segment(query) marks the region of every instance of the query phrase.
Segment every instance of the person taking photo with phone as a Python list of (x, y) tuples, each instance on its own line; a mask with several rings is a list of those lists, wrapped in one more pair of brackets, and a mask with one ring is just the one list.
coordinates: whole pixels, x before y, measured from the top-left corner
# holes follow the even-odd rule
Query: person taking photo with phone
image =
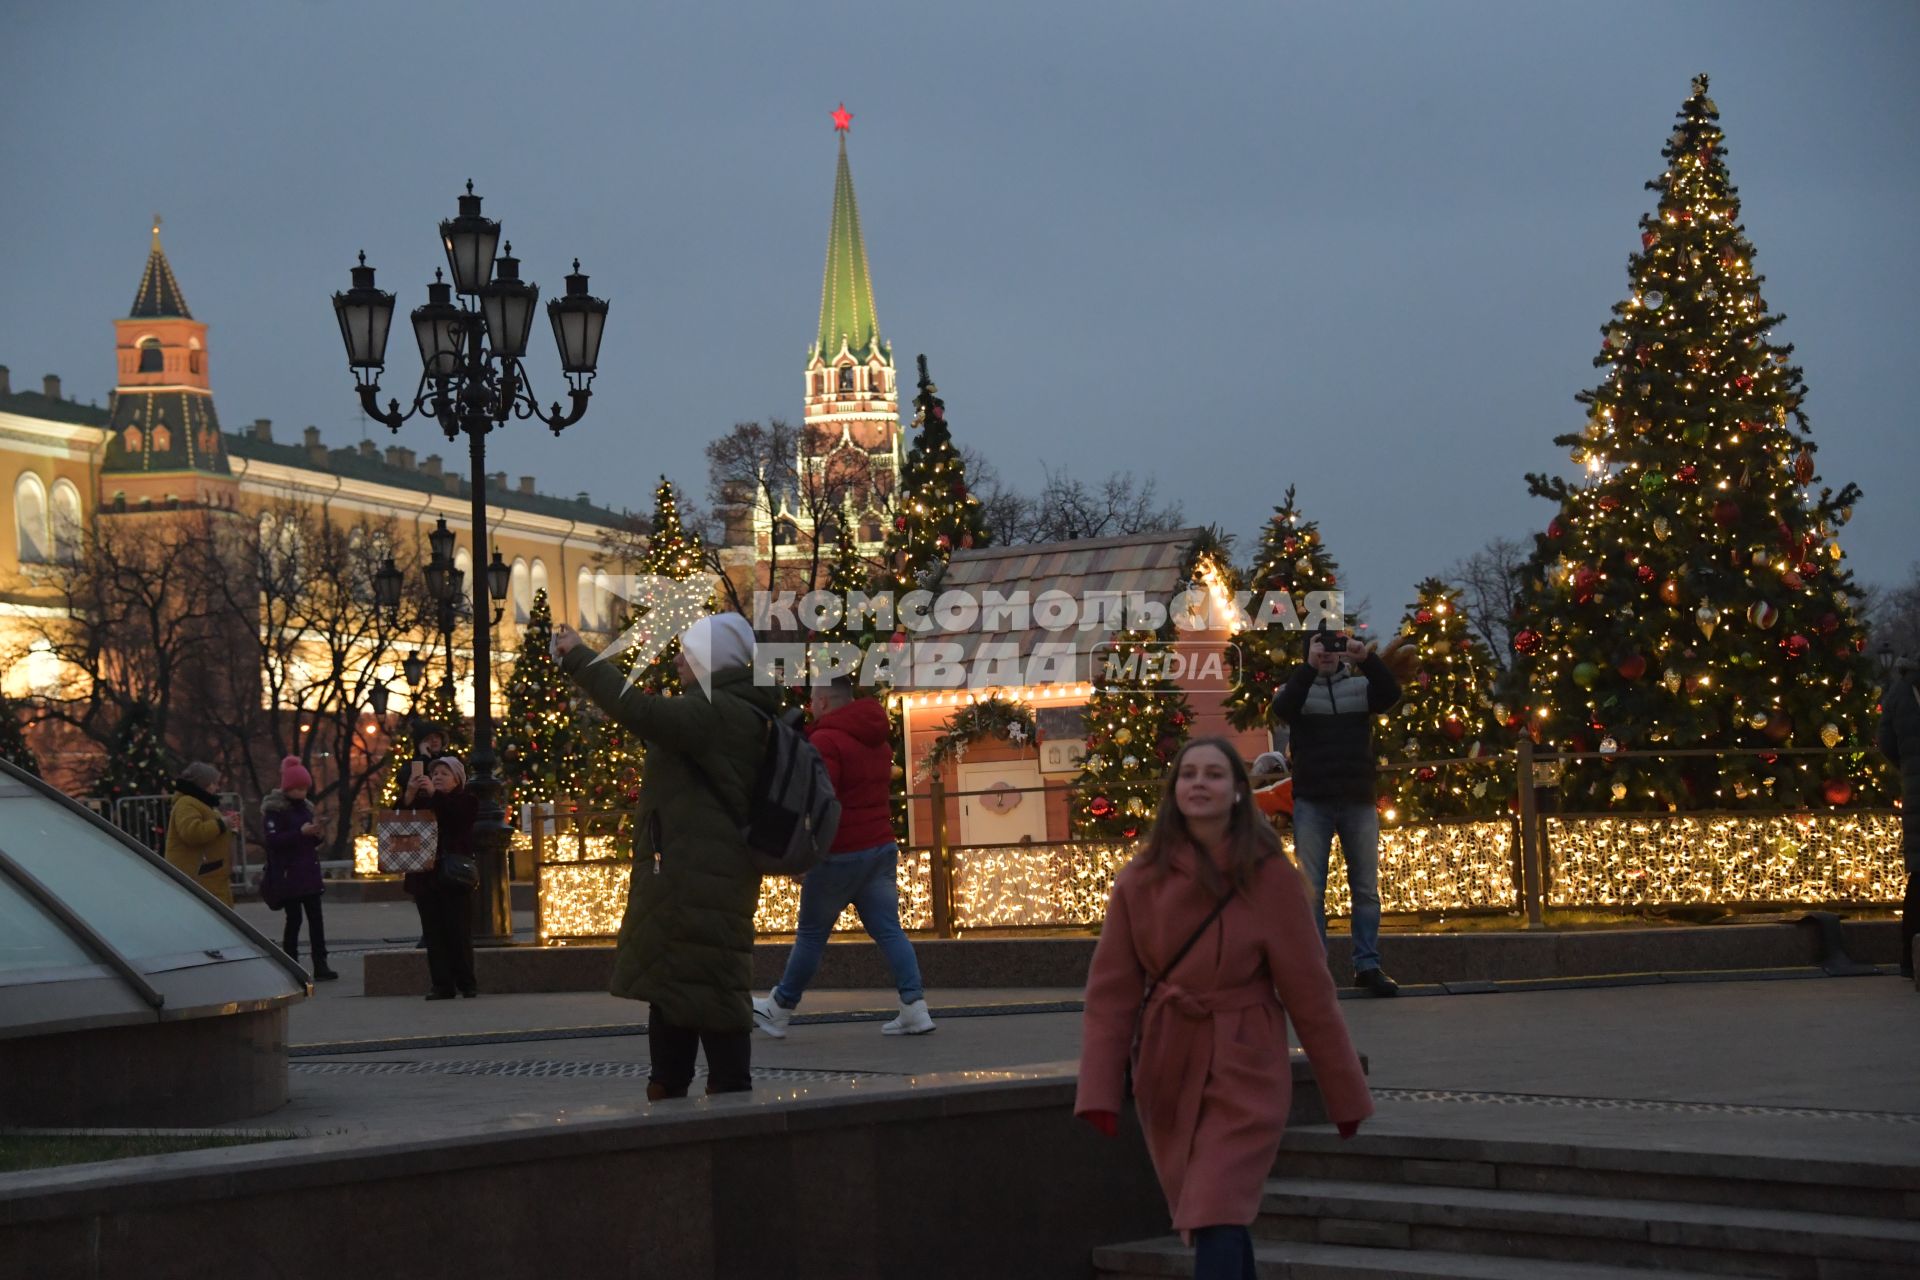
[(1275, 717), (1289, 726), (1293, 769), (1293, 820), (1296, 855), (1311, 887), (1315, 916), (1323, 944), (1326, 936), (1325, 898), (1333, 839), (1338, 836), (1351, 892), (1350, 923), (1354, 985), (1380, 998), (1397, 994), (1398, 985), (1383, 971), (1378, 946), (1381, 909), (1378, 880), (1379, 830), (1375, 794), (1374, 718), (1394, 706), (1402, 695), (1399, 681), (1367, 643), (1345, 633), (1321, 630), (1309, 636), (1305, 657), (1271, 704)]

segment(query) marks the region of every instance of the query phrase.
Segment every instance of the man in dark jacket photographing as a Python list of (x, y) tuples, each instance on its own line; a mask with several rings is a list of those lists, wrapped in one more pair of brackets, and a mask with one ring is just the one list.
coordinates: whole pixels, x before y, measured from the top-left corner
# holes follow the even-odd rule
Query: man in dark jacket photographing
[(1342, 633), (1319, 632), (1309, 638), (1306, 657), (1273, 701), (1274, 715), (1289, 726), (1294, 778), (1294, 831), (1296, 855), (1310, 882), (1323, 943), (1325, 939), (1325, 896), (1333, 839), (1338, 836), (1352, 894), (1351, 923), (1355, 985), (1377, 996), (1393, 996), (1399, 988), (1382, 970), (1377, 946), (1381, 911), (1378, 883), (1379, 835), (1372, 728), (1374, 717), (1394, 706), (1401, 694), (1399, 683), (1366, 643)]

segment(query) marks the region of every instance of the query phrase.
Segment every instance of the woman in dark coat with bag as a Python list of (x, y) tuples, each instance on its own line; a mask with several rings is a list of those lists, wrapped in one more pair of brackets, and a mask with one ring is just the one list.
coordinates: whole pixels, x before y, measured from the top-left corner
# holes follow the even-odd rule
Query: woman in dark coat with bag
[(626, 687), (626, 677), (564, 625), (556, 629), (554, 647), (566, 672), (607, 714), (645, 741), (646, 753), (629, 896), (618, 940), (611, 994), (647, 1002), (651, 1060), (650, 1101), (687, 1096), (699, 1048), (708, 1056), (708, 1094), (751, 1090), (751, 969), (760, 881), (741, 832), (762, 755), (767, 719), (779, 709), (778, 691), (753, 679), (753, 630), (742, 616), (729, 613), (701, 619), (683, 633), (677, 661), (684, 692), (665, 697)]
[(457, 994), (470, 998), (478, 995), (474, 972), (472, 939), (473, 885), (448, 873), (471, 865), (479, 800), (466, 788), (466, 769), (457, 757), (443, 755), (410, 782), (404, 803), (406, 807), (431, 809), (438, 819), (435, 863), (426, 870), (408, 873), (403, 880), (405, 889), (414, 898), (425, 938), (431, 985), (427, 1000), (446, 1000)]
[(307, 921), (312, 959), (312, 974), (316, 981), (335, 980), (339, 975), (328, 967), (321, 899), (325, 889), (319, 857), (320, 829), (309, 797), (313, 779), (296, 755), (283, 759), (280, 788), (268, 794), (262, 803), (266, 866), (259, 888), (263, 905), (286, 913), (282, 950), (297, 960), (302, 914)]

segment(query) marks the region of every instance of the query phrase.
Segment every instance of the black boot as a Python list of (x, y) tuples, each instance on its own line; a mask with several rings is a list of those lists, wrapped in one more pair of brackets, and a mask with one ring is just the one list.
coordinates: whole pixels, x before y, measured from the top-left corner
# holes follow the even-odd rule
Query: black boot
[(1396, 996), (1399, 989), (1397, 983), (1385, 974), (1381, 968), (1374, 967), (1355, 973), (1354, 985), (1376, 997), (1389, 997)]

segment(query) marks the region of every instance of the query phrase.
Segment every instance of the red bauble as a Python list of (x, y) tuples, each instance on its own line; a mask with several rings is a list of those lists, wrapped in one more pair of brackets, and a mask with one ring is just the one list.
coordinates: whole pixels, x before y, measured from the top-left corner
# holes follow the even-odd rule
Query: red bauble
[(1712, 509), (1712, 517), (1715, 523), (1724, 528), (1730, 527), (1738, 521), (1741, 511), (1739, 504), (1730, 499), (1717, 502)]
[(1556, 517), (1550, 521), (1545, 534), (1549, 539), (1558, 540), (1563, 536), (1564, 528), (1560, 519)]
[(1430, 623), (1433, 619), (1433, 615), (1430, 610), (1423, 608), (1415, 612), (1414, 619), (1417, 624), (1424, 625)]
[(1809, 638), (1802, 634), (1795, 633), (1783, 638), (1782, 645), (1790, 657), (1795, 658), (1805, 657), (1811, 646)]
[(1530, 628), (1520, 630), (1513, 638), (1513, 648), (1522, 655), (1532, 656), (1538, 652), (1542, 644), (1543, 639), (1540, 633)]
[(1649, 249), (1658, 242), (1659, 237), (1657, 231), (1653, 230), (1644, 231), (1641, 237), (1643, 248)]
[(1601, 511), (1610, 512), (1618, 508), (1620, 504), (1620, 499), (1612, 495), (1604, 495), (1597, 500), (1597, 506)]
[(1853, 790), (1851, 781), (1841, 778), (1827, 780), (1823, 789), (1826, 800), (1835, 806), (1847, 804), (1852, 797)]
[(905, 531), (907, 527), (907, 519), (904, 515), (896, 516), (894, 527), (896, 531)]
[(952, 542), (950, 535), (942, 533), (936, 539), (936, 546), (943, 551), (951, 548)]
[(1646, 672), (1648, 663), (1644, 654), (1636, 652), (1623, 656), (1617, 663), (1617, 670), (1623, 678), (1631, 681), (1640, 679)]
[(1573, 591), (1576, 602), (1585, 603), (1591, 600), (1596, 592), (1599, 579), (1599, 573), (1591, 567), (1583, 567), (1576, 571), (1573, 581)]
[(1137, 837), (1139, 829), (1135, 826), (1124, 827), (1122, 832), (1123, 838), (1130, 839)]
[(1328, 574), (1326, 579), (1328, 587), (1336, 586), (1338, 582), (1334, 574)]
[(1791, 719), (1783, 712), (1776, 711), (1771, 714), (1763, 728), (1764, 735), (1771, 741), (1778, 744), (1787, 742), (1792, 736), (1793, 730)]
[(1636, 575), (1641, 583), (1648, 583), (1654, 580), (1656, 573), (1652, 566), (1644, 563), (1637, 567)]
[(1659, 589), (1659, 594), (1662, 601), (1671, 606), (1677, 606), (1683, 598), (1682, 588), (1678, 579), (1670, 577), (1663, 582)]
[(1095, 817), (1103, 818), (1112, 813), (1114, 807), (1109, 799), (1103, 796), (1093, 798), (1089, 805), (1089, 812)]
[(1781, 575), (1781, 582), (1791, 591), (1801, 591), (1805, 589), (1805, 581), (1798, 572), (1789, 570)]
[(961, 541), (961, 545), (963, 549), (969, 549), (973, 547), (974, 543), (973, 536), (969, 533), (962, 536)]
[(905, 650), (908, 640), (907, 633), (903, 630), (896, 630), (890, 637), (890, 647), (895, 651)]
[(1804, 560), (1795, 568), (1802, 578), (1811, 578), (1818, 573), (1819, 566), (1817, 562), (1810, 560)]
[(1432, 766), (1423, 766), (1417, 772), (1418, 779), (1422, 781), (1431, 781), (1437, 776), (1437, 772)]
[(1810, 451), (1804, 448), (1795, 457), (1793, 465), (1793, 473), (1797, 482), (1803, 485), (1810, 483), (1814, 479), (1815, 465)]
[(1691, 484), (1697, 482), (1697, 467), (1692, 463), (1681, 465), (1676, 474), (1677, 479), (1683, 483)]
[(1576, 753), (1584, 752), (1589, 749), (1586, 737), (1582, 733), (1576, 732), (1569, 735), (1567, 742), (1569, 750)]
[(1443, 732), (1451, 741), (1458, 742), (1463, 739), (1465, 731), (1465, 724), (1457, 718), (1448, 718), (1442, 725)]
[(1818, 629), (1824, 634), (1830, 634), (1839, 628), (1840, 621), (1834, 613), (1829, 612), (1822, 615), (1818, 621)]

